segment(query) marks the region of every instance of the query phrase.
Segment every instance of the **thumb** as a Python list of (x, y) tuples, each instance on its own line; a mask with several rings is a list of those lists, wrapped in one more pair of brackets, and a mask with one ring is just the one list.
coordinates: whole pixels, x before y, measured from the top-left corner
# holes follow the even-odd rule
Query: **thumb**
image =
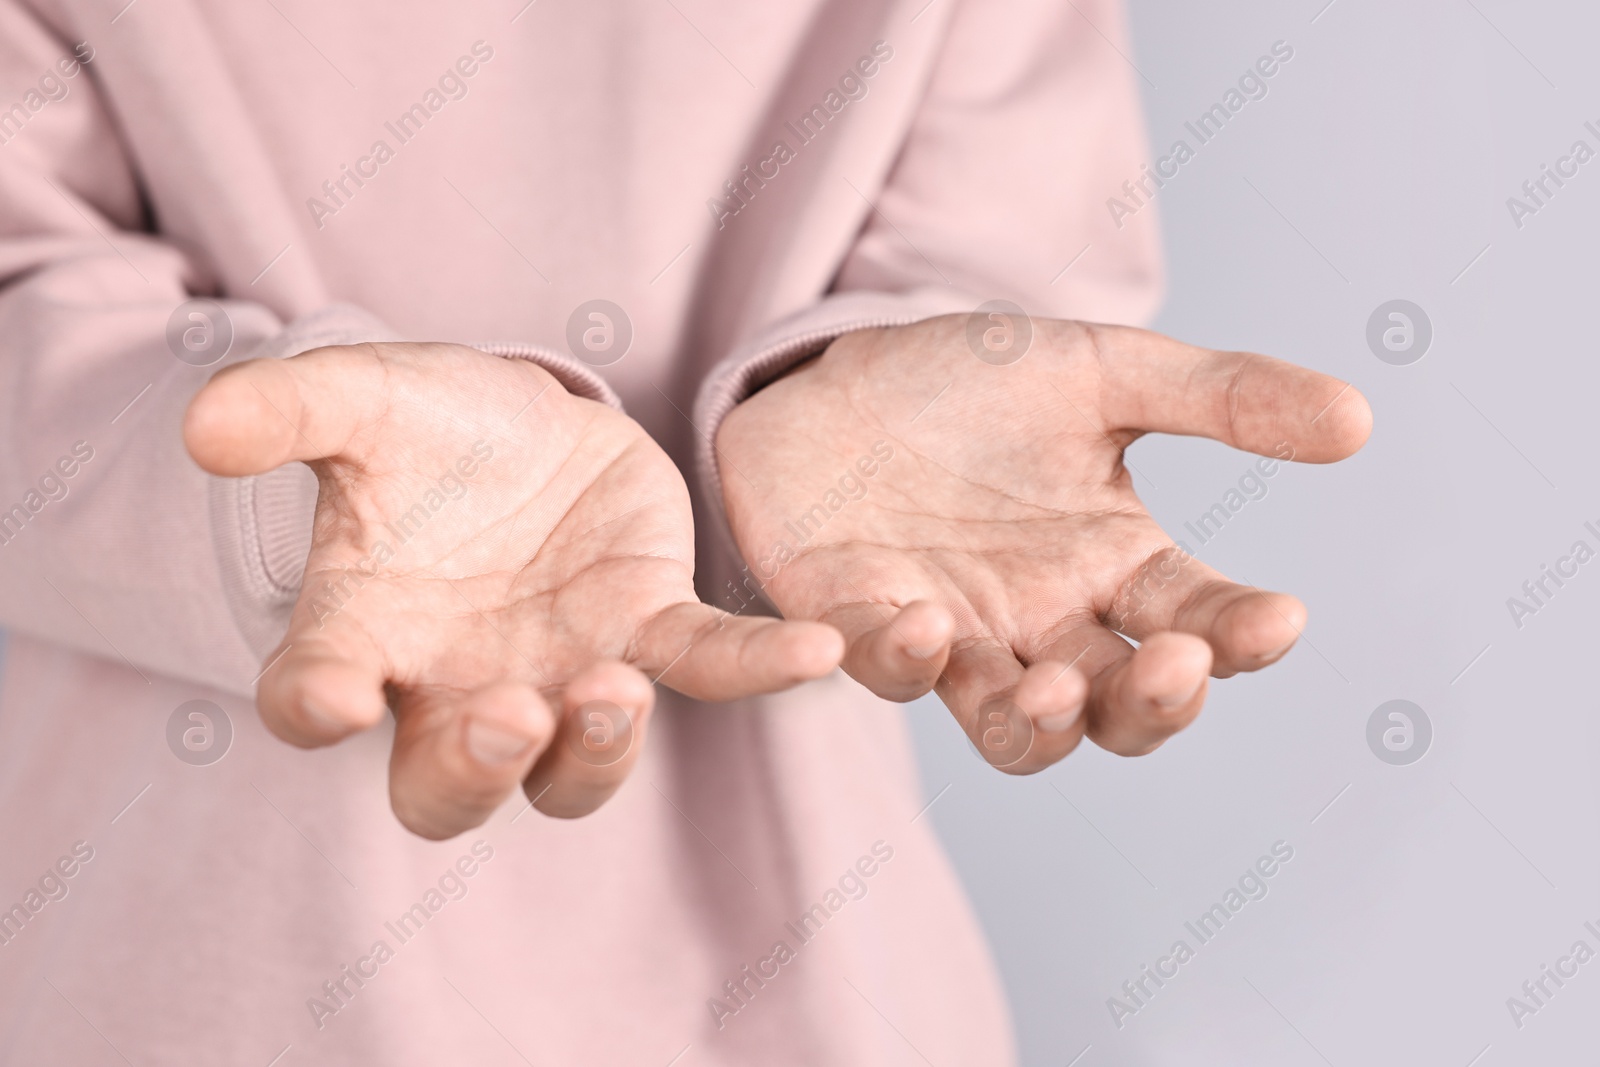
[(1352, 385), (1292, 363), (1253, 353), (1213, 351), (1188, 345), (1152, 332), (1124, 327), (1090, 326), (1106, 380), (1102, 411), (1109, 428), (1208, 437), (1244, 451), (1314, 463), (1334, 462), (1352, 455), (1364, 445), (1372, 429), (1372, 412), (1365, 398)]
[(237, 477), (263, 473), (292, 461), (310, 461), (344, 456), (360, 429), (374, 421), (384, 400), (385, 366), (375, 345), (322, 347), (287, 359), (258, 359), (235, 364), (220, 371), (193, 398), (184, 417), (183, 432), (186, 450), (204, 470), (217, 475)]

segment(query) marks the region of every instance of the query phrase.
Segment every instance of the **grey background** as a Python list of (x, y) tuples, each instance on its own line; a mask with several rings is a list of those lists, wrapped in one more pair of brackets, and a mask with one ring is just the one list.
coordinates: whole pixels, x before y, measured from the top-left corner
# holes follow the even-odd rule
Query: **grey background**
[[(1297, 0), (1293, 3), (1131, 0), (1134, 47), (1153, 146), (1161, 152), (1279, 38), (1296, 56), (1160, 194), (1171, 290), (1157, 328), (1195, 343), (1278, 354), (1354, 382), (1373, 402), (1377, 428), (1363, 453), (1338, 467), (1287, 467), (1197, 555), (1237, 579), (1297, 593), (1312, 611), (1306, 639), (1274, 670), (1218, 683), (1198, 724), (1150, 757), (1126, 761), (1088, 746), (1036, 778), (1008, 778), (982, 765), (941, 707), (927, 699), (912, 708), (931, 819), (950, 850), (995, 948), (1028, 1065), (1390, 1064), (1501, 1065), (1595, 1062), (1600, 1041), (1600, 958), (1590, 962), (1518, 1030), (1505, 1001), (1581, 937), (1600, 951), (1584, 920), (1600, 925), (1593, 620), (1600, 601), (1600, 560), (1591, 562), (1518, 630), (1505, 602), (1580, 537), (1600, 549), (1583, 520), (1600, 521), (1596, 476), (1594, 292), (1600, 158), (1517, 230), (1505, 202), (1580, 137), (1600, 149), (1582, 122), (1600, 122), (1599, 12), (1574, 0)], [(1173, 536), (1238, 482), (1251, 460), (1207, 441), (1143, 440), (1131, 452), (1145, 500)], [(1277, 840), (1293, 845), (1294, 860), (1119, 1031), (1105, 1001), (1172, 945)], [(1399, 297), (1421, 304), (1435, 327), (1431, 351), (1414, 366), (1387, 366), (1365, 346), (1366, 321), (1376, 306)], [(1411, 766), (1385, 765), (1366, 747), (1366, 720), (1379, 704), (1400, 697), (1423, 706), (1435, 728), (1431, 751)], [(1104, 199), (1116, 190), (1062, 191)]]

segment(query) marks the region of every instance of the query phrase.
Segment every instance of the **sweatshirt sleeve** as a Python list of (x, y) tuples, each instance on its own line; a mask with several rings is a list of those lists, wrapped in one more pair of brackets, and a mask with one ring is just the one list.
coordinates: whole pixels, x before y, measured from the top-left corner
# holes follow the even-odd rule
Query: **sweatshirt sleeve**
[[(230, 296), (189, 241), (162, 235), (108, 103), (95, 85), (93, 47), (64, 42), (13, 0), (0, 0), (0, 79), (9, 101), (16, 86), (31, 86), (10, 111), (0, 111), (0, 625), (127, 664), (146, 677), (159, 673), (241, 693), (251, 691), (265, 655), (284, 633), (308, 552), (316, 485), (309, 469), (298, 463), (256, 478), (222, 479), (204, 474), (183, 451), (180, 425), (191, 396), (222, 366), (250, 357), (284, 358), (324, 345), (401, 339), (367, 312), (301, 292), (274, 305)], [(572, 392), (615, 405), (616, 397), (592, 371), (553, 351), (510, 345), (482, 345), (485, 352), (539, 362)], [(197, 310), (188, 302), (199, 294), (214, 298)]]
[(873, 201), (859, 234), (840, 264), (832, 288), (814, 304), (775, 322), (740, 344), (714, 368), (700, 389), (695, 422), (704, 429), (697, 462), (701, 483), (727, 537), (720, 478), (713, 443), (724, 416), (761, 387), (853, 329), (906, 324), (942, 314), (971, 312), (987, 300), (1008, 299), (1033, 316), (1135, 324), (1153, 314), (1161, 293), (1162, 277), (1153, 204), (1134, 212), (1110, 211), (1109, 198), (1131, 203), (1121, 183), (1142, 177), (1145, 137), (1120, 0), (965, 0), (951, 13), (919, 107), (881, 187), (861, 191)]

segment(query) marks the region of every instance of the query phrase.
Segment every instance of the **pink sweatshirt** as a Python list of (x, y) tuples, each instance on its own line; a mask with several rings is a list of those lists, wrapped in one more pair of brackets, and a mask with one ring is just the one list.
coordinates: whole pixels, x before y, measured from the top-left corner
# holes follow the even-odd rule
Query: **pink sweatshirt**
[[(839, 676), (745, 706), (701, 706), (666, 693), (647, 755), (617, 798), (589, 819), (555, 822), (511, 802), (478, 831), (438, 844), (410, 837), (387, 810), (385, 730), (312, 754), (276, 742), (255, 719), (250, 693), (300, 584), (315, 490), (304, 467), (237, 482), (206, 477), (183, 453), (178, 426), (187, 401), (214, 370), (175, 358), (186, 329), (232, 331), (227, 361), (363, 339), (456, 340), (541, 361), (573, 391), (622, 405), (678, 458), (699, 495), (702, 596), (731, 610), (738, 563), (726, 537), (708, 445), (723, 414), (774, 374), (849, 328), (903, 322), (1005, 296), (1033, 313), (1131, 322), (1149, 313), (1159, 287), (1151, 211), (1114, 220), (1104, 203), (1139, 173), (1144, 144), (1115, 0), (794, 0), (780, 5), (711, 0), (468, 0), (447, 5), (195, 0), (0, 0), (0, 621), (9, 632), (0, 697), (0, 1061), (19, 1064), (1006, 1064), (1012, 1057), (1006, 1012), (987, 949), (920, 809), (943, 783), (917, 784), (901, 712)], [(628, 349), (600, 358), (567, 341), (575, 308), (601, 298), (624, 310)], [(216, 299), (226, 319), (174, 313), (194, 296)]]

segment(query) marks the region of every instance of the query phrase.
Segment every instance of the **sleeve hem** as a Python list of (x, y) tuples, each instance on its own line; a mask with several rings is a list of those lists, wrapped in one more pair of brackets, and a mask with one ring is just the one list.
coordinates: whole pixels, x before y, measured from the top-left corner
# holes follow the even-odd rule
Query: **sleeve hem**
[(622, 411), (621, 399), (601, 377), (588, 367), (570, 357), (544, 347), (517, 343), (489, 342), (469, 345), (488, 354), (533, 362), (551, 374), (570, 394), (601, 403)]

